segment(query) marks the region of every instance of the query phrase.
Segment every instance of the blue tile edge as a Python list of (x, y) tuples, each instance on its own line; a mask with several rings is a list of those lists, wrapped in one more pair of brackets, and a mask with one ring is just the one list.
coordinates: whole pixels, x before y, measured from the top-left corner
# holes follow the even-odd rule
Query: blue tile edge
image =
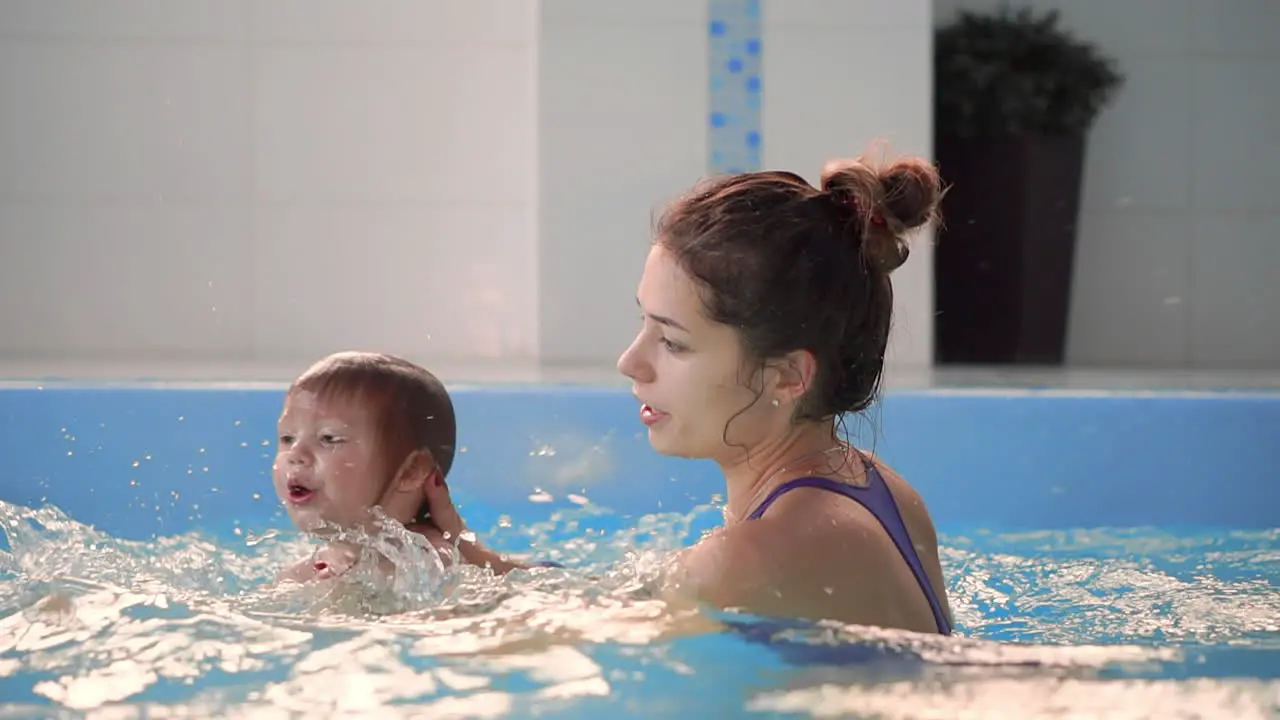
[(708, 144), (707, 170), (713, 174), (753, 171), (761, 169), (763, 144), (761, 117), (762, 84), (761, 71), (762, 51), (761, 0), (708, 0)]

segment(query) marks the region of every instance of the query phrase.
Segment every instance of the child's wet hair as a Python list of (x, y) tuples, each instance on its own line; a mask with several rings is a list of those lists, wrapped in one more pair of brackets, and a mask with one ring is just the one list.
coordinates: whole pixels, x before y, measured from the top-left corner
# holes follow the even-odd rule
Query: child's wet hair
[[(429, 451), (443, 479), (449, 474), (456, 452), (456, 417), (451, 399), (442, 382), (427, 370), (402, 358), (382, 353), (358, 352), (339, 352), (319, 360), (293, 381), (288, 390), (289, 395), (299, 391), (311, 392), (321, 399), (351, 399), (369, 408), (375, 417), (380, 443), (380, 451), (393, 469), (416, 449)], [(418, 515), (426, 516), (425, 506)]]

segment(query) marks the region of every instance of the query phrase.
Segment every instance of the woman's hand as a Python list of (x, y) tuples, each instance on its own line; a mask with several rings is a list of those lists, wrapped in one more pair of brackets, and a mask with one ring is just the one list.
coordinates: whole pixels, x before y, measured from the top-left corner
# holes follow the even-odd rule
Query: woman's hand
[(474, 534), (466, 530), (465, 524), (452, 501), (447, 484), (441, 479), (438, 484), (429, 482), (426, 493), (431, 522), (450, 544), (456, 546), (462, 559), (466, 563), (489, 568), (496, 574), (501, 575), (513, 569), (526, 567), (521, 564), (508, 560), (479, 543)]

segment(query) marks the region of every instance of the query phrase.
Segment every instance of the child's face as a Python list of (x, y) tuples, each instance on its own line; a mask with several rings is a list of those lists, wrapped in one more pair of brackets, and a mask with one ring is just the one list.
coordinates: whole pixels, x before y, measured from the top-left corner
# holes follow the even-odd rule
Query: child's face
[(354, 399), (334, 398), (320, 399), (312, 392), (296, 391), (289, 394), (278, 422), (278, 447), (273, 469), (273, 485), (295, 525), (304, 531), (314, 529), (324, 520), (348, 527), (369, 519), (368, 509), (374, 505), (383, 505), (395, 468), (389, 466), (381, 452), (374, 415)]

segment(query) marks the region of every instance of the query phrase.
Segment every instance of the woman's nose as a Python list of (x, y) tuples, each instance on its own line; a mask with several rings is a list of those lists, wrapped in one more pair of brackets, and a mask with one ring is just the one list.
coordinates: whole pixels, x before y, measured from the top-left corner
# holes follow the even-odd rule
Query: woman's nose
[(641, 357), (640, 346), (640, 339), (638, 336), (635, 341), (623, 351), (618, 360), (617, 367), (620, 373), (636, 382), (648, 382), (652, 380), (652, 366)]

